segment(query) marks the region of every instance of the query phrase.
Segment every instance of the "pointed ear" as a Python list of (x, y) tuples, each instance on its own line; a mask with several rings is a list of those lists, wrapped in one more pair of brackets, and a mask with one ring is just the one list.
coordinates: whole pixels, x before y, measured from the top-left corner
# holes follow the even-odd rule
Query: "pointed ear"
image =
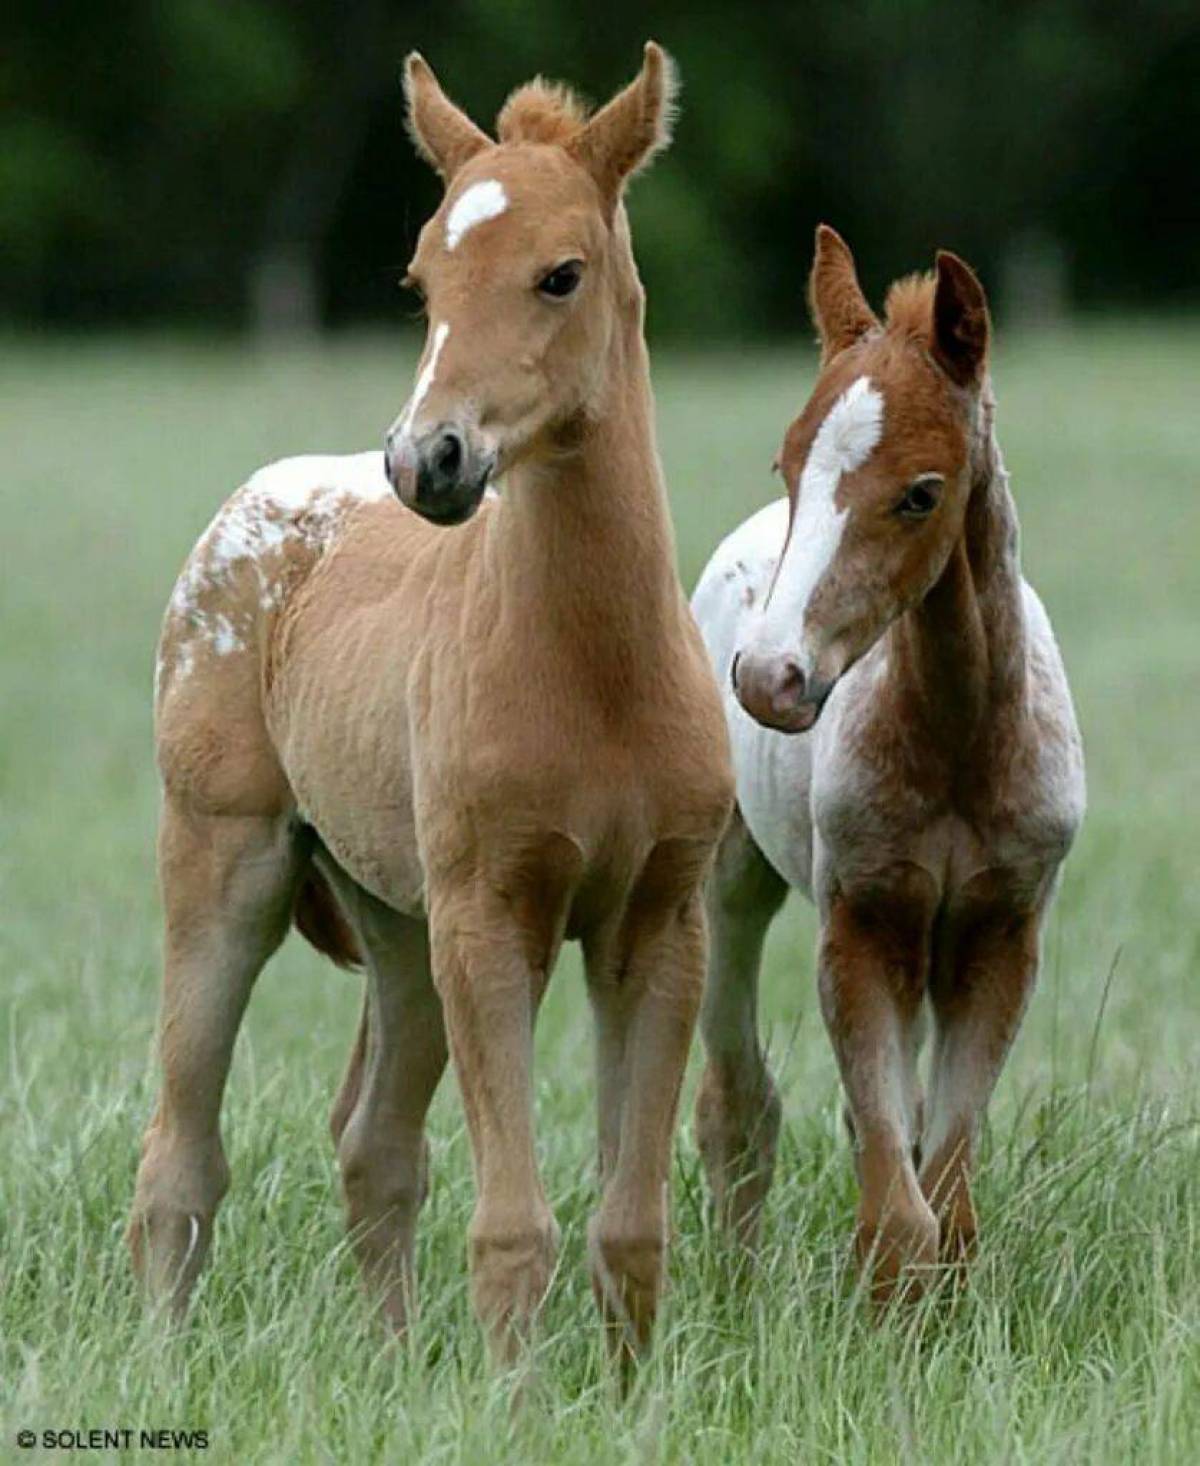
[(961, 386), (971, 386), (981, 381), (985, 373), (990, 335), (989, 311), (983, 287), (972, 269), (955, 254), (940, 250), (936, 257), (936, 281), (930, 349), (934, 357), (952, 379)]
[(615, 207), (625, 180), (669, 145), (674, 115), (674, 102), (678, 87), (676, 68), (668, 54), (654, 42), (646, 42), (642, 72), (586, 123), (570, 149), (593, 176), (609, 208)]
[(479, 128), (446, 96), (431, 69), (419, 53), (413, 52), (405, 59), (404, 88), (407, 106), (407, 126), (418, 153), (435, 168), (447, 183), (468, 160), (482, 149), (492, 145), (491, 139)]
[(808, 288), (809, 310), (820, 340), (823, 364), (879, 324), (859, 285), (854, 260), (849, 247), (836, 231), (826, 224), (819, 224), (816, 233), (815, 250)]

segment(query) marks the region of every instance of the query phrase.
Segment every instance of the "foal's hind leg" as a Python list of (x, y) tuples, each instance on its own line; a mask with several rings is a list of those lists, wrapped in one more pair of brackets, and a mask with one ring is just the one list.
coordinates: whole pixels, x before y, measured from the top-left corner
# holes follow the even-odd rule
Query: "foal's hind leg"
[(427, 924), (395, 913), (325, 863), (352, 922), (368, 964), (368, 990), (355, 1048), (332, 1119), (346, 1200), (347, 1220), (367, 1286), (380, 1297), (387, 1320), (397, 1329), (403, 1329), (412, 1306), (415, 1282), (413, 1259), (417, 1217), (427, 1191), (426, 1114), (447, 1061), (447, 1046), (440, 999), (432, 983)]
[(330, 1131), (335, 1147), (339, 1146), (347, 1123), (359, 1099), (368, 1049), (370, 1004), (370, 997), (368, 992), (364, 997), (359, 1024), (349, 1060), (330, 1117)]
[(219, 1132), (219, 1111), (236, 1035), (255, 978), (286, 932), (304, 857), (287, 816), (204, 816), (184, 810), (167, 796), (160, 827), (159, 864), (165, 910), (165, 958), (159, 1041), (163, 1081), (156, 1113), (145, 1136), (128, 1235), (135, 1268), (152, 1295), (182, 1311), (209, 1248), (215, 1212), (227, 1189), (229, 1176)]
[(766, 931), (786, 897), (788, 887), (758, 849), (737, 812), (719, 851), (708, 889), (709, 956), (701, 1019), (707, 1061), (696, 1103), (696, 1125), (700, 1149), (718, 1217), (735, 1238), (750, 1245), (756, 1239), (764, 1201), (772, 1179), (780, 1121), (780, 1103), (757, 1036), (757, 1005), (759, 973)]

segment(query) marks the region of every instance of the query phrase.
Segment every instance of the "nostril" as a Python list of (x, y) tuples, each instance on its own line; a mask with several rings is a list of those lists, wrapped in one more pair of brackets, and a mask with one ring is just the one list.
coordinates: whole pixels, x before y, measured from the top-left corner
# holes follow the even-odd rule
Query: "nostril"
[(463, 445), (461, 437), (454, 430), (446, 430), (437, 444), (433, 456), (433, 467), (439, 476), (446, 479), (453, 479), (458, 476), (463, 460)]
[(791, 659), (787, 659), (783, 665), (777, 686), (777, 695), (789, 701), (802, 698), (805, 690), (805, 675), (799, 664)]
[(734, 655), (731, 665), (730, 673), (731, 685), (736, 692), (738, 681), (738, 669), (742, 654), (739, 650)]

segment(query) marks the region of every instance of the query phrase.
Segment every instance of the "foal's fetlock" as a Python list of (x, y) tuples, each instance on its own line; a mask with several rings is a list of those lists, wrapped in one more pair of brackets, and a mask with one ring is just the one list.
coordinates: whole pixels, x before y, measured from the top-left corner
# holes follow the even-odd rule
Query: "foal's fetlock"
[(608, 1230), (597, 1217), (588, 1230), (594, 1295), (607, 1328), (612, 1349), (625, 1363), (643, 1353), (649, 1346), (662, 1292), (666, 1244), (662, 1230)]
[(932, 1211), (922, 1200), (890, 1206), (879, 1217), (860, 1211), (856, 1234), (856, 1246), (860, 1264), (864, 1270), (871, 1302), (881, 1307), (895, 1301), (915, 1302), (934, 1280), (939, 1256), (939, 1226)]
[(772, 1181), (781, 1124), (781, 1104), (774, 1083), (765, 1069), (758, 1083), (743, 1088), (723, 1078), (711, 1063), (705, 1070), (696, 1101), (695, 1118), (698, 1142), (718, 1221), (734, 1240), (747, 1247), (757, 1242), (764, 1205)]
[(424, 1136), (414, 1145), (368, 1147), (355, 1134), (352, 1120), (337, 1148), (344, 1195), (346, 1223), (366, 1289), (380, 1304), (385, 1321), (399, 1334), (407, 1328), (415, 1300), (415, 1274), (413, 1259), (417, 1218), (428, 1193), (429, 1147)]
[(134, 1270), (150, 1302), (166, 1305), (179, 1317), (185, 1312), (191, 1292), (206, 1259), (211, 1243), (213, 1218), (194, 1211), (182, 1211), (174, 1206), (153, 1203), (146, 1207), (134, 1209), (126, 1234)]
[(209, 1251), (216, 1211), (229, 1186), (229, 1171), (218, 1143), (198, 1149), (177, 1147), (153, 1131), (145, 1141), (126, 1238), (134, 1271), (152, 1302), (165, 1304), (181, 1316)]
[(559, 1228), (548, 1211), (544, 1219), (532, 1224), (502, 1229), (483, 1223), (472, 1223), (468, 1241), (472, 1303), (476, 1316), (486, 1332), (495, 1362), (505, 1368), (517, 1363), (532, 1334), (553, 1273), (559, 1242)]

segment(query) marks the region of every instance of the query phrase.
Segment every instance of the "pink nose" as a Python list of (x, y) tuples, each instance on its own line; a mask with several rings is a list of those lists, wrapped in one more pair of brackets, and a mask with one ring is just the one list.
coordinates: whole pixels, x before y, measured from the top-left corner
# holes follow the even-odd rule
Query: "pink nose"
[(811, 697), (803, 669), (795, 659), (787, 655), (757, 657), (750, 653), (739, 653), (734, 660), (731, 672), (735, 692), (744, 709), (757, 721), (767, 727), (790, 733), (806, 731), (816, 722), (824, 699)]

